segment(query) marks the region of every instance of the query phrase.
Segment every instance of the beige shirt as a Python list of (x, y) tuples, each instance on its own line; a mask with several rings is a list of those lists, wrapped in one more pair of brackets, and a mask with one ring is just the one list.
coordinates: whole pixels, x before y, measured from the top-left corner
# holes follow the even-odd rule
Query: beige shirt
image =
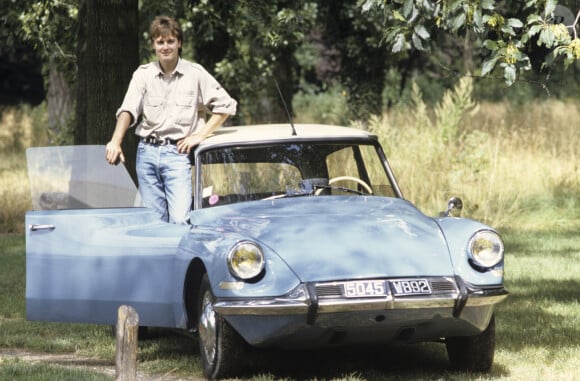
[(190, 135), (205, 124), (206, 112), (236, 115), (237, 102), (231, 97), (212, 75), (207, 72), (201, 65), (180, 58), (176, 67), (172, 74), (168, 76), (164, 74), (158, 62), (153, 62), (140, 66), (134, 73), (122, 104), (116, 114), (117, 118), (122, 111), (129, 112), (133, 118), (133, 126), (137, 125), (135, 133), (142, 138), (153, 134), (160, 138), (166, 138), (178, 140)]

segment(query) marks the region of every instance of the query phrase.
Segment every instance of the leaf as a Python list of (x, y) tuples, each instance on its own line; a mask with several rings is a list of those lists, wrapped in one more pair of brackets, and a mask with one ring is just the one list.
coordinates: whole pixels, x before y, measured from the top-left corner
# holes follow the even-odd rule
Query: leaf
[(484, 76), (489, 73), (494, 69), (498, 59), (497, 57), (493, 57), (493, 58), (487, 60), (483, 62), (481, 76)]
[(403, 5), (403, 14), (406, 19), (410, 19), (413, 13), (414, 6), (413, 1), (414, 0), (405, 0), (404, 4)]
[(551, 29), (549, 28), (543, 28), (539, 36), (538, 42), (538, 46), (544, 45), (549, 48), (550, 47), (555, 43), (555, 36)]
[(494, 51), (498, 49), (499, 49), (498, 43), (492, 40), (486, 40), (483, 42), (483, 46), (489, 50)]
[(511, 36), (515, 36), (515, 31), (510, 26), (506, 25), (504, 25), (503, 27), (502, 25), (501, 31), (506, 34)]
[(528, 16), (527, 20), (527, 24), (530, 25), (530, 24), (542, 22), (542, 17), (536, 14), (532, 14)]
[(507, 22), (508, 25), (513, 28), (520, 28), (524, 26), (524, 25), (521, 20), (520, 20), (516, 18), (509, 18)]
[(395, 41), (393, 45), (392, 50), (393, 53), (397, 53), (402, 51), (405, 45), (405, 38), (403, 34), (401, 33), (400, 33), (395, 37)]
[(448, 6), (449, 11), (452, 12), (458, 9), (462, 5), (463, 1), (463, 0), (454, 0), (450, 2)]
[(531, 27), (530, 27), (527, 33), (528, 36), (531, 37), (532, 37), (537, 34), (542, 30), (542, 26), (540, 25), (535, 25)]
[(419, 10), (415, 7), (413, 7), (413, 11), (411, 16), (410, 17), (408, 22), (411, 23), (415, 21), (415, 20), (419, 15)]
[(506, 65), (504, 69), (504, 77), (506, 81), (506, 84), (509, 86), (513, 85), (513, 83), (515, 83), (517, 77), (516, 73), (516, 69), (514, 65)]
[(396, 10), (393, 10), (393, 16), (395, 19), (404, 23), (408, 22), (407, 21), (401, 14), (401, 13)]
[(474, 24), (478, 31), (482, 31), (484, 28), (483, 22), (483, 18), (481, 10), (482, 9), (476, 8), (473, 14), (473, 18)]
[(411, 38), (413, 45), (416, 49), (421, 51), (425, 51), (426, 49), (423, 44), (421, 38), (415, 33), (414, 32)]
[(551, 16), (555, 9), (557, 4), (557, 0), (547, 0), (544, 12), (545, 19), (546, 18), (552, 17)]
[(375, 1), (373, 0), (367, 0), (363, 3), (362, 7), (362, 11), (365, 12), (367, 12), (371, 10), (375, 4)]
[(452, 24), (452, 31), (456, 31), (460, 28), (465, 24), (466, 16), (466, 14), (465, 13), (461, 13), (453, 19)]
[(482, 9), (493, 10), (495, 7), (494, 0), (483, 0), (480, 5)]
[(430, 37), (430, 35), (427, 29), (422, 25), (416, 25), (414, 28), (414, 33), (424, 40), (428, 40)]

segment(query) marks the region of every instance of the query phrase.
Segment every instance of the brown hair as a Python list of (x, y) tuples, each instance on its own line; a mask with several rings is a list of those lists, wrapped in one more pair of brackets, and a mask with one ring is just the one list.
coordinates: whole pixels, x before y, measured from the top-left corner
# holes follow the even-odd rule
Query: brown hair
[(178, 42), (183, 42), (183, 33), (180, 24), (174, 19), (168, 16), (157, 16), (152, 22), (150, 26), (150, 37), (152, 42), (157, 38), (161, 36), (166, 37), (164, 36), (172, 35), (177, 38)]

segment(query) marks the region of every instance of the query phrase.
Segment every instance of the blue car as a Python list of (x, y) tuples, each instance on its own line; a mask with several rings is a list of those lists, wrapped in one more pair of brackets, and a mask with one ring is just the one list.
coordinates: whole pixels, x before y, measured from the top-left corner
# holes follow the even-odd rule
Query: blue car
[(159, 221), (151, 210), (141, 206), (138, 191), (124, 166), (111, 166), (105, 161), (104, 146), (81, 146), (30, 148), (27, 155), (34, 210), (26, 213), (26, 317), (31, 320), (115, 325), (119, 305), (135, 307), (142, 326), (177, 328), (196, 332), (206, 378), (234, 377), (243, 371), (247, 347), (293, 349), (335, 347), (341, 345), (435, 341), (445, 343), (452, 368), (484, 372), (491, 368), (495, 349), (495, 306), (509, 295), (504, 286), (504, 245), (497, 231), (485, 224), (458, 216), (462, 200), (452, 199), (445, 214), (430, 218), (405, 199), (376, 136), (360, 129), (312, 124), (223, 127), (199, 145), (191, 155), (193, 174), (192, 210), (188, 224), (176, 225)]

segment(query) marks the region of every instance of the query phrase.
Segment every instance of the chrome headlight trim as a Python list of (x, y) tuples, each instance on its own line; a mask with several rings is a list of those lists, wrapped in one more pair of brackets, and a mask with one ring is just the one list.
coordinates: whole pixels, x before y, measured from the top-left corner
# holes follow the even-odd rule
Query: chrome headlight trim
[(230, 273), (236, 278), (242, 280), (249, 280), (254, 278), (261, 274), (265, 265), (265, 260), (262, 249), (257, 243), (250, 241), (240, 241), (231, 248), (227, 256), (227, 263)]
[(496, 232), (489, 230), (482, 230), (477, 232), (470, 238), (467, 249), (470, 257), (476, 265), (485, 268), (492, 268), (502, 261), (504, 256), (504, 245), (502, 239)]

